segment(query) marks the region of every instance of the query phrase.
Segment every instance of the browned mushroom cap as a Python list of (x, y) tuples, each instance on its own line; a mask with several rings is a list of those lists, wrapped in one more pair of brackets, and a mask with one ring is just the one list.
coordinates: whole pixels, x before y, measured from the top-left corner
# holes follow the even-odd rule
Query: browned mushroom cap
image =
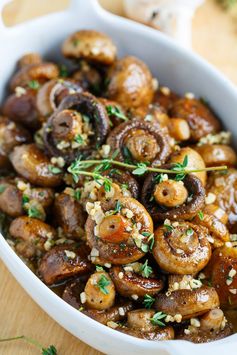
[(203, 104), (197, 99), (182, 98), (173, 103), (171, 111), (171, 117), (177, 117), (186, 119), (190, 127), (191, 133), (191, 137), (192, 141), (196, 142), (197, 141), (204, 136), (211, 133), (217, 133), (220, 129), (220, 123), (215, 116), (207, 106)]
[(226, 174), (216, 173), (212, 173), (209, 178), (207, 184), (207, 189), (206, 194), (212, 193), (213, 195), (214, 203), (220, 207), (221, 209), (225, 211), (228, 216), (228, 226), (231, 227), (236, 223), (237, 219), (237, 197), (236, 193), (237, 187), (237, 170), (233, 169), (229, 169)]
[(153, 103), (148, 106), (149, 107), (143, 108), (142, 107), (140, 111), (137, 110), (136, 113), (136, 117), (141, 118), (148, 122), (154, 123), (158, 123), (161, 127), (167, 127), (170, 121), (169, 116), (168, 118), (167, 112), (164, 107), (156, 103)]
[(84, 233), (84, 229), (83, 228), (86, 220), (86, 216), (81, 205), (79, 204), (77, 200), (68, 194), (62, 193), (56, 196), (53, 210), (55, 219), (57, 224), (61, 227), (65, 235), (69, 238), (73, 238), (77, 239), (82, 237)]
[(119, 152), (115, 159), (123, 161), (129, 160), (141, 162), (147, 162), (159, 165), (166, 161), (171, 151), (168, 137), (158, 124), (152, 124), (143, 120), (135, 119), (122, 123), (111, 132), (107, 140), (107, 144), (111, 146), (111, 154), (115, 151)]
[(119, 169), (111, 169), (109, 170), (104, 172), (103, 175), (107, 176), (118, 186), (119, 186), (122, 193), (122, 195), (126, 196), (131, 195), (130, 197), (132, 197), (136, 199), (138, 199), (139, 193), (139, 185), (135, 178), (134, 178), (130, 172), (121, 170)]
[(85, 61), (82, 60), (80, 63), (80, 69), (77, 70), (73, 73), (72, 78), (77, 84), (83, 88), (83, 91), (89, 91), (96, 95), (100, 93), (102, 86), (102, 77), (99, 71), (95, 68), (90, 65)]
[(18, 64), (19, 68), (21, 68), (29, 65), (36, 64), (40, 64), (42, 61), (42, 59), (39, 53), (34, 52), (30, 52), (25, 54), (19, 59)]
[(208, 166), (216, 166), (220, 165), (235, 166), (237, 161), (237, 157), (235, 152), (230, 146), (222, 144), (203, 144), (203, 145), (195, 147), (195, 149), (202, 157), (207, 167)]
[(128, 313), (128, 323), (124, 326), (117, 326), (115, 329), (121, 332), (143, 339), (156, 341), (163, 340), (169, 340), (174, 339), (174, 332), (173, 328), (168, 326), (161, 328), (152, 324), (151, 319), (155, 315), (155, 310), (139, 309), (138, 310), (130, 311)]
[[(182, 204), (178, 204), (174, 207), (168, 207), (163, 204), (161, 199), (155, 200), (156, 187), (163, 183), (159, 183), (160, 174), (151, 174), (147, 175), (142, 188), (141, 196), (141, 200), (143, 204), (149, 212), (154, 220), (156, 221), (168, 219), (173, 219), (171, 220), (180, 219), (185, 220), (193, 217), (203, 208), (205, 201), (205, 191), (201, 182), (197, 177), (192, 174), (186, 175), (183, 180), (184, 186), (188, 193), (188, 197)], [(165, 199), (170, 192), (167, 188), (167, 191), (162, 188), (162, 193)], [(171, 169), (173, 165), (164, 165), (160, 167), (166, 169)], [(173, 174), (168, 174), (169, 181), (173, 179), (175, 175)], [(176, 184), (174, 187), (177, 188)], [(183, 197), (183, 193), (181, 190), (182, 195)]]
[(62, 178), (60, 172), (58, 169), (55, 171), (50, 163), (50, 161), (42, 151), (33, 144), (23, 145), (15, 147), (13, 151), (10, 155), (10, 160), (14, 167), (17, 172), (31, 183), (40, 186), (48, 187), (52, 187), (60, 185), (62, 181)]
[(219, 248), (214, 251), (210, 261), (206, 268), (203, 272), (212, 285), (216, 290), (219, 296), (220, 300), (221, 307), (228, 308), (226, 309), (236, 308), (237, 304), (237, 248), (235, 247), (228, 247), (224, 246), (224, 247)]
[(108, 84), (107, 89), (107, 97), (121, 104), (124, 109), (130, 111), (134, 111), (140, 107), (145, 107), (149, 105), (152, 101), (154, 92), (152, 81), (152, 76), (148, 68), (145, 63), (138, 59), (132, 56), (128, 56), (116, 61), (114, 65), (109, 69), (107, 77)]
[[(92, 257), (96, 260), (96, 255), (105, 262), (112, 263), (116, 265), (126, 264), (140, 259), (149, 248), (149, 237), (153, 232), (153, 223), (151, 217), (142, 205), (136, 200), (132, 198), (122, 198), (116, 201), (112, 200), (110, 202), (98, 203), (87, 205), (87, 210), (89, 215), (85, 226), (87, 242), (92, 250)], [(97, 226), (95, 221), (97, 217), (101, 217), (98, 222)], [(103, 215), (107, 210), (109, 215)], [(94, 255), (95, 249), (98, 254)]]
[(12, 151), (14, 147), (24, 143), (30, 142), (31, 140), (31, 136), (29, 132), (25, 129), (19, 125), (3, 116), (0, 116), (0, 156), (2, 157), (1, 161), (0, 168), (5, 168), (9, 163), (8, 157), (10, 152)]
[(34, 85), (35, 83), (38, 89), (41, 83), (42, 84), (47, 81), (58, 77), (59, 75), (59, 71), (57, 65), (51, 63), (43, 62), (45, 63), (34, 64), (25, 66), (20, 69), (12, 78), (10, 82), (10, 90), (13, 91), (16, 87), (20, 87), (27, 88), (32, 86), (32, 80)]
[(164, 285), (162, 280), (154, 277), (150, 277), (146, 278), (132, 271), (126, 271), (123, 267), (119, 266), (113, 266), (110, 270), (110, 275), (115, 285), (117, 292), (121, 295), (127, 297), (131, 297), (136, 294), (138, 297), (142, 298), (146, 295), (154, 295), (162, 289)]
[(54, 191), (52, 188), (48, 188), (44, 187), (45, 188), (39, 187), (32, 187), (29, 189), (29, 193), (27, 190), (27, 196), (28, 196), (30, 200), (34, 200), (38, 201), (41, 206), (45, 209), (47, 210), (53, 203), (54, 199)]
[(226, 226), (217, 218), (213, 215), (208, 214), (204, 213), (202, 217), (196, 216), (193, 221), (193, 223), (195, 223), (204, 227), (206, 227), (211, 238), (207, 238), (213, 246), (213, 248), (221, 247), (222, 246), (231, 239), (230, 238), (229, 232)]
[(54, 228), (38, 219), (32, 218), (26, 216), (22, 216), (13, 220), (10, 226), (9, 231), (11, 236), (20, 242), (15, 246), (17, 251), (24, 256), (29, 258), (36, 255), (37, 251), (45, 252), (45, 243), (54, 239), (56, 235), (56, 232)]
[(130, 120), (129, 119), (129, 117), (127, 117), (125, 112), (121, 105), (114, 101), (106, 99), (107, 98), (99, 98), (100, 101), (105, 107), (110, 120), (110, 125), (111, 127), (115, 127), (122, 123), (122, 122)]
[(31, 89), (27, 89), (21, 88), (19, 92), (19, 90), (7, 97), (7, 98), (3, 106), (3, 114), (8, 117), (15, 122), (23, 125), (32, 129), (38, 129), (40, 124), (38, 115), (39, 117), (36, 107), (36, 90)]
[[(104, 106), (92, 95), (88, 93), (77, 93), (68, 96), (63, 99), (55, 113), (50, 117), (44, 130), (44, 140), (46, 148), (51, 156), (63, 156), (66, 161), (71, 161), (82, 154), (87, 156), (103, 144), (109, 131), (109, 120)], [(66, 147), (61, 145), (62, 141), (67, 143)], [(81, 141), (78, 141), (78, 136), (81, 136)], [(75, 127), (77, 127), (78, 135), (76, 132)]]
[(207, 231), (203, 227), (195, 225), (189, 222), (180, 223), (176, 222), (179, 224), (174, 226), (171, 224), (158, 227), (154, 234), (155, 240), (153, 250), (153, 255), (160, 267), (168, 272), (178, 274), (192, 274), (196, 273), (205, 267), (210, 259), (211, 255), (211, 247), (207, 239)]
[(50, 116), (57, 108), (64, 97), (70, 94), (73, 94), (77, 92), (82, 92), (82, 88), (72, 80), (70, 79), (65, 80), (61, 79), (54, 79), (47, 82), (41, 86), (37, 93), (36, 106), (38, 110), (40, 115), (46, 118)]
[(64, 42), (62, 46), (62, 52), (65, 57), (79, 59), (85, 59), (89, 61), (101, 64), (107, 65), (111, 65), (114, 61), (116, 57), (116, 48), (113, 42), (108, 36), (103, 33), (97, 31), (91, 30), (81, 30), (70, 35)]
[(5, 180), (1, 180), (0, 183), (0, 210), (8, 215), (12, 217), (18, 217), (24, 214), (24, 212), (22, 202), (22, 192), (10, 181)]
[(38, 271), (43, 280), (46, 284), (51, 285), (65, 279), (75, 276), (82, 275), (86, 274), (92, 270), (92, 266), (87, 257), (89, 253), (89, 249), (86, 245), (82, 245), (78, 246), (73, 244), (69, 244), (65, 245), (57, 246), (54, 247), (44, 255), (40, 262)]
[(156, 91), (154, 99), (153, 98), (154, 103), (157, 103), (162, 107), (169, 113), (172, 107), (175, 102), (179, 97), (176, 93), (172, 91), (167, 87), (162, 86)]
[(182, 289), (171, 292), (170, 295), (164, 294), (158, 294), (154, 305), (155, 309), (156, 309), (172, 316), (174, 316), (177, 314), (181, 314), (183, 320), (192, 318), (201, 315), (205, 313), (211, 309), (219, 307), (219, 300), (218, 295), (216, 291), (213, 287), (203, 286), (194, 290)]
[[(187, 164), (186, 168), (190, 170), (194, 170), (196, 169), (198, 170), (205, 169), (205, 163), (203, 159), (200, 154), (193, 149), (189, 147), (184, 147), (179, 150), (173, 153), (169, 159), (169, 163), (183, 163), (183, 162), (186, 156), (187, 158)], [(201, 171), (199, 172), (192, 173), (192, 174), (198, 177), (201, 181), (204, 187), (206, 184), (207, 175), (206, 171)]]

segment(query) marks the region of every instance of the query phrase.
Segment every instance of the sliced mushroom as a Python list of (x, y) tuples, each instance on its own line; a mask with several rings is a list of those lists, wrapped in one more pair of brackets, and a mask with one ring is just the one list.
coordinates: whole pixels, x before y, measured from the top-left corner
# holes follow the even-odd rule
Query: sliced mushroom
[(30, 86), (32, 81), (37, 81), (37, 87), (41, 84), (45, 83), (47, 81), (58, 77), (59, 75), (59, 71), (57, 65), (47, 62), (42, 62), (44, 63), (33, 64), (25, 66), (22, 67), (12, 78), (10, 82), (10, 87), (11, 91), (14, 91), (16, 87), (20, 87), (27, 88)]
[(32, 218), (26, 216), (22, 216), (13, 220), (10, 226), (9, 230), (10, 234), (13, 238), (18, 240), (20, 242), (16, 246), (16, 250), (24, 256), (28, 258), (32, 257), (36, 255), (38, 251), (41, 252), (45, 252), (45, 244), (47, 241), (51, 241), (55, 239), (56, 233), (55, 229), (49, 225), (43, 222), (38, 219)]
[(6, 101), (4, 102), (3, 109), (3, 114), (8, 117), (15, 122), (21, 124), (26, 127), (31, 129), (35, 129), (39, 128), (40, 124), (39, 119), (39, 115), (36, 106), (36, 95), (37, 91), (33, 89), (20, 88), (14, 93), (7, 97)]
[(104, 106), (92, 95), (88, 93), (77, 93), (68, 96), (63, 99), (58, 108), (48, 121), (44, 129), (44, 142), (48, 153), (52, 156), (63, 156), (66, 161), (73, 161), (77, 156), (83, 154), (85, 157), (89, 155), (104, 143), (109, 130), (109, 120)]
[(109, 69), (107, 77), (108, 84), (107, 89), (107, 97), (121, 104), (124, 109), (132, 112), (141, 107), (147, 107), (151, 103), (153, 98), (154, 92), (152, 81), (152, 76), (148, 68), (145, 63), (135, 57), (131, 56), (128, 56), (116, 61), (113, 66)]
[(168, 137), (158, 124), (152, 124), (143, 120), (134, 119), (130, 121), (122, 123), (111, 132), (107, 140), (107, 144), (111, 146), (111, 154), (115, 151), (119, 152), (116, 158), (117, 160), (124, 161), (130, 160), (140, 162), (148, 162), (154, 165), (160, 165), (166, 161), (171, 151)]
[(1, 164), (0, 163), (0, 168), (4, 168), (8, 166), (9, 165), (9, 161), (8, 157), (14, 147), (31, 141), (31, 136), (29, 132), (25, 129), (19, 125), (3, 116), (0, 116), (0, 155), (2, 159), (0, 160)]
[(237, 247), (231, 247), (223, 246), (223, 247), (215, 249), (212, 256), (210, 261), (206, 268), (203, 272), (204, 272), (206, 278), (216, 290), (219, 296), (220, 300), (221, 307), (228, 309), (236, 308), (237, 304)]
[[(194, 169), (201, 170), (206, 168), (204, 161), (199, 153), (198, 153), (193, 149), (189, 147), (184, 147), (179, 150), (171, 155), (169, 162), (173, 164), (178, 163), (183, 163), (183, 162), (186, 156), (187, 158), (187, 164), (186, 169), (191, 170), (196, 170)], [(191, 173), (196, 176), (200, 179), (203, 184), (204, 187), (206, 184), (207, 175), (205, 171), (201, 171), (199, 172)]]
[(161, 311), (166, 314), (173, 316), (177, 314), (181, 314), (183, 320), (193, 318), (206, 313), (207, 312), (212, 309), (219, 307), (219, 300), (218, 295), (215, 289), (211, 287), (205, 286), (201, 287), (193, 290), (183, 289), (171, 292), (169, 295), (165, 294), (158, 294), (154, 305), (157, 310)]
[(73, 59), (83, 59), (100, 64), (111, 65), (115, 61), (116, 55), (116, 48), (113, 42), (108, 36), (103, 33), (97, 31), (91, 30), (81, 30), (74, 33), (67, 38), (64, 42), (62, 46), (62, 52), (65, 57)]
[(175, 101), (171, 109), (171, 117), (184, 118), (188, 122), (191, 132), (191, 137), (192, 141), (197, 142), (199, 139), (208, 134), (218, 132), (220, 129), (220, 123), (218, 120), (208, 107), (196, 99), (182, 98), (176, 101)]
[(207, 231), (202, 227), (189, 222), (177, 222), (178, 225), (173, 226), (172, 224), (158, 227), (154, 234), (155, 238), (154, 246), (152, 250), (154, 258), (162, 269), (168, 272), (176, 274), (193, 274), (203, 269), (207, 264), (211, 256), (211, 247), (207, 239)]
[(203, 144), (203, 145), (195, 147), (195, 149), (202, 157), (207, 167), (211, 166), (226, 165), (230, 167), (232, 166), (232, 167), (236, 165), (237, 161), (237, 157), (235, 152), (230, 146), (222, 144), (217, 144), (211, 145), (213, 144)]
[(110, 270), (110, 275), (115, 285), (117, 292), (121, 295), (125, 297), (129, 297), (134, 298), (131, 296), (135, 295), (142, 299), (145, 295), (154, 295), (161, 291), (164, 285), (163, 281), (159, 278), (151, 277), (150, 276), (146, 278), (140, 275), (133, 271), (126, 271), (123, 267), (119, 266), (113, 266)]
[(40, 262), (38, 271), (43, 280), (47, 285), (51, 285), (63, 280), (67, 279), (73, 276), (83, 275), (89, 273), (93, 269), (87, 257), (89, 253), (89, 248), (85, 245), (64, 244), (66, 245), (55, 246), (44, 255)]
[(86, 219), (85, 213), (82, 207), (77, 200), (68, 194), (64, 193), (61, 193), (56, 196), (54, 206), (54, 215), (56, 222), (62, 229), (65, 235), (69, 238), (77, 239), (82, 237), (84, 233), (84, 226)]
[(209, 240), (215, 249), (216, 248), (222, 246), (231, 239), (230, 238), (229, 232), (226, 226), (217, 218), (213, 215), (208, 214), (204, 213), (202, 217), (196, 216), (193, 221), (193, 223), (197, 223), (196, 224), (207, 228), (208, 232), (210, 236)]
[(174, 339), (174, 331), (172, 327), (168, 326), (162, 328), (158, 326), (152, 325), (151, 318), (155, 315), (155, 310), (139, 309), (132, 311), (128, 312), (128, 321), (126, 325), (122, 326), (117, 326), (115, 329), (121, 332), (143, 339), (156, 341), (165, 340), (169, 340)]
[(26, 179), (33, 184), (40, 186), (48, 187), (52, 187), (60, 185), (62, 181), (62, 178), (60, 173), (60, 169), (54, 170), (53, 167), (48, 158), (42, 151), (33, 144), (23, 145), (15, 147), (13, 151), (10, 155), (10, 159), (16, 171), (22, 176)]
[(150, 216), (143, 206), (136, 200), (132, 198), (122, 198), (117, 201), (112, 200), (109, 202), (97, 202), (94, 204), (87, 204), (87, 210), (89, 214), (85, 227), (87, 242), (92, 250), (91, 256), (96, 260), (97, 256), (105, 262), (112, 263), (116, 265), (126, 264), (140, 259), (149, 248), (149, 237), (153, 232), (153, 223)]
[[(171, 180), (176, 176), (173, 174), (167, 174), (168, 180), (159, 182), (160, 180), (160, 174), (154, 173), (147, 175), (142, 188), (141, 196), (141, 200), (143, 204), (149, 212), (155, 221), (170, 219), (174, 220), (179, 219), (185, 220), (190, 219), (196, 215), (203, 207), (205, 202), (205, 191), (201, 182), (197, 177), (192, 174), (186, 175), (183, 180), (179, 182)], [(171, 164), (162, 166), (159, 168), (171, 170), (173, 166)]]

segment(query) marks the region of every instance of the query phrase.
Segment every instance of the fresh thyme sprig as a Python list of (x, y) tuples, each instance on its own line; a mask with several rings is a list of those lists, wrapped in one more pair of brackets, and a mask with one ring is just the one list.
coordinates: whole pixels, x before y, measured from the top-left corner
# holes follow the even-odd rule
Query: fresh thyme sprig
[(0, 339), (0, 343), (3, 342), (5, 342), (17, 340), (24, 340), (29, 343), (35, 346), (40, 350), (41, 350), (41, 355), (57, 355), (57, 350), (54, 345), (50, 345), (48, 348), (44, 348), (39, 342), (34, 339), (27, 337), (23, 335), (21, 336), (12, 337), (10, 338)]

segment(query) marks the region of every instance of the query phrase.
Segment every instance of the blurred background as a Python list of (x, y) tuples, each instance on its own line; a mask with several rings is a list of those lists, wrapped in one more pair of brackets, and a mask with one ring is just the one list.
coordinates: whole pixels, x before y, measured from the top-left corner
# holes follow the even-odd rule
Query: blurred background
[[(237, 84), (237, 0), (146, 0), (100, 0), (102, 6), (114, 13), (124, 16), (126, 15), (123, 3), (127, 3), (132, 8), (132, 3), (136, 2), (136, 11), (131, 12), (136, 15), (136, 19), (144, 20), (143, 22), (149, 22), (150, 25), (154, 25), (175, 35), (174, 21), (171, 23), (166, 21), (167, 17), (162, 19), (160, 22), (156, 15), (151, 22), (148, 18), (154, 9), (160, 2), (164, 8), (168, 2), (171, 8), (173, 3), (177, 8), (177, 4), (184, 3), (195, 7), (196, 3), (202, 3), (195, 12), (191, 23), (192, 27), (192, 48), (210, 62), (216, 66)], [(10, 26), (47, 13), (65, 9), (69, 4), (70, 0), (14, 0), (5, 6), (3, 13), (5, 24)], [(178, 29), (182, 32), (180, 36), (182, 41), (182, 35), (190, 31), (185, 30), (184, 18), (180, 18)], [(152, 8), (148, 10), (147, 6), (138, 13), (138, 7), (139, 3), (150, 3)], [(181, 12), (184, 11), (182, 7)]]

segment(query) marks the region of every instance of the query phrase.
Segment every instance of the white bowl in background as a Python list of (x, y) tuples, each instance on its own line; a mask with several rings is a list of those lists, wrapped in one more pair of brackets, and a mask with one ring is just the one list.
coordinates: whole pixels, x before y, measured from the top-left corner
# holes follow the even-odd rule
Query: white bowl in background
[[(1, 60), (0, 71), (0, 101), (2, 100), (7, 83), (14, 70), (17, 61), (22, 54), (31, 51), (39, 52), (49, 59), (61, 59), (60, 46), (63, 40), (74, 31), (84, 28), (103, 31), (112, 37), (119, 49), (119, 55), (132, 54), (145, 61), (162, 84), (167, 86), (180, 93), (191, 92), (206, 99), (221, 118), (226, 128), (232, 131), (235, 139), (237, 136), (236, 111), (237, 103), (237, 91), (234, 85), (208, 63), (196, 55), (180, 47), (171, 39), (155, 30), (109, 13), (100, 7), (97, 0), (73, 0), (70, 6), (66, 11), (48, 15), (7, 29), (0, 20), (0, 56)], [(226, 353), (235, 354), (237, 346), (237, 335), (233, 335), (222, 340), (206, 344), (194, 344), (183, 341), (175, 341), (155, 342), (143, 340), (120, 333), (101, 324), (84, 315), (66, 303), (55, 294), (37, 278), (8, 245), (4, 238), (0, 234), (0, 256), (7, 267), (17, 280), (33, 299), (56, 321), (71, 333), (93, 347), (107, 354), (116, 355), (141, 355), (145, 353), (152, 355), (206, 355), (222, 355)], [(0, 8), (5, 1), (0, 0)]]

